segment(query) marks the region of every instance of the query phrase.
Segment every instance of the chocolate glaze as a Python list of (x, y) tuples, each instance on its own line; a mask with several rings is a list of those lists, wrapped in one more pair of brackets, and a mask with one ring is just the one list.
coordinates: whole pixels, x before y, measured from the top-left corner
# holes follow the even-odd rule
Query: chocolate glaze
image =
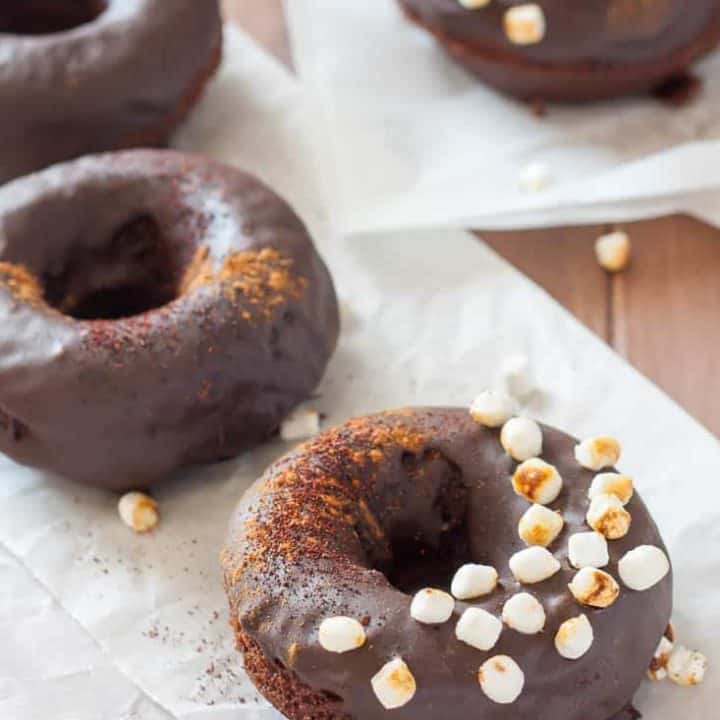
[[(398, 0), (411, 18), (432, 32), (456, 59), (499, 89), (522, 96), (561, 100), (592, 99), (649, 89), (686, 70), (693, 61), (716, 45), (720, 37), (720, 2), (716, 0), (699, 0), (690, 4), (680, 0), (588, 0), (570, 10), (565, 0), (539, 0), (546, 19), (546, 35), (541, 42), (528, 45), (514, 45), (504, 33), (503, 18), (508, 8), (518, 4), (513, 0), (494, 0), (486, 7), (474, 10), (464, 8), (458, 0)], [(601, 84), (595, 88), (583, 88), (582, 83), (588, 84), (589, 77)]]
[(142, 145), (163, 144), (194, 102), (219, 61), (221, 42), (221, 21), (218, 0), (77, 0), (5, 0), (0, 11), (0, 105), (7, 110), (0, 119), (0, 182), (82, 154)]
[(284, 201), (253, 177), (203, 158), (167, 151), (146, 150), (88, 157), (9, 183), (0, 193), (0, 450), (22, 463), (52, 470), (79, 482), (118, 489), (148, 485), (183, 465), (226, 458), (267, 438), (292, 407), (309, 396), (321, 377), (338, 337), (338, 310), (332, 282), (301, 221)]
[[(574, 439), (545, 426), (543, 457), (557, 467), (564, 479), (564, 489), (552, 507), (562, 511), (567, 526), (551, 547), (563, 569), (545, 583), (520, 587), (508, 569), (509, 557), (524, 546), (517, 533), (517, 522), (529, 504), (512, 491), (510, 480), (515, 464), (501, 448), (497, 431), (476, 424), (465, 409), (416, 408), (359, 418), (321, 435), (271, 466), (247, 493), (232, 518), (222, 562), (234, 626), (240, 648), (246, 650), (246, 668), (260, 688), (288, 717), (381, 719), (389, 716), (372, 693), (370, 679), (387, 660), (402, 655), (417, 679), (418, 690), (412, 702), (391, 712), (399, 720), (425, 718), (504, 720), (603, 720), (627, 717), (629, 702), (643, 677), (671, 614), (672, 577), (642, 594), (623, 588), (619, 599), (607, 610), (584, 608), (573, 599), (567, 587), (575, 572), (566, 560), (568, 535), (588, 529), (584, 522), (593, 472), (582, 469), (573, 458)], [(408, 614), (412, 592), (428, 584), (447, 588), (457, 566), (470, 560), (494, 565), (500, 574), (500, 586), (492, 595), (471, 603), (498, 615), (509, 595), (522, 590), (539, 597), (547, 614), (546, 630), (531, 637), (505, 628), (496, 647), (488, 654), (460, 643), (454, 636), (455, 621), (468, 603), (458, 602), (454, 619), (438, 627), (415, 623)], [(526, 686), (518, 701), (508, 706), (494, 704), (484, 696), (475, 678), (479, 664), (494, 654), (509, 654), (525, 672)], [(368, 640), (363, 648), (340, 656), (326, 652), (317, 643), (318, 626), (325, 617), (344, 614), (367, 621)], [(639, 495), (627, 505), (634, 521), (627, 537), (610, 543), (611, 563), (606, 569), (617, 578), (617, 562), (625, 552), (642, 543), (664, 547), (656, 527)], [(576, 662), (563, 659), (554, 648), (553, 637), (561, 622), (582, 612), (588, 614), (596, 637), (590, 652)]]

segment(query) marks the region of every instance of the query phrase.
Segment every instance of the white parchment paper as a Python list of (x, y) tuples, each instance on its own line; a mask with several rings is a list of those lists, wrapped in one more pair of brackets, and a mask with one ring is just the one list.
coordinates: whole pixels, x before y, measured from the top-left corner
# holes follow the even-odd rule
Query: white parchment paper
[[(659, 523), (674, 557), (677, 589), (676, 624), (685, 643), (703, 648), (714, 665), (704, 686), (691, 691), (667, 684), (642, 687), (637, 701), (649, 720), (708, 720), (716, 710), (720, 681), (720, 594), (720, 449), (718, 441), (611, 351), (538, 288), (473, 237), (461, 231), (418, 231), (348, 240), (329, 233), (316, 186), (316, 167), (304, 145), (312, 119), (296, 81), (239, 33), (231, 31), (221, 76), (177, 144), (254, 170), (290, 199), (313, 229), (333, 273), (343, 305), (342, 341), (313, 404), (327, 415), (327, 427), (358, 413), (409, 404), (466, 404), (479, 389), (495, 383), (500, 362), (510, 351), (528, 353), (542, 391), (528, 408), (534, 415), (577, 434), (608, 432), (622, 438), (625, 450), (621, 467), (632, 473)], [(206, 720), (264, 720), (279, 717), (253, 690), (233, 649), (217, 558), (229, 512), (245, 488), (289, 446), (277, 441), (231, 462), (187, 471), (154, 489), (162, 514), (161, 526), (149, 536), (135, 536), (117, 520), (115, 495), (81, 487), (0, 460), (0, 569), (2, 621), (0, 648), (0, 717), (4, 720)]]
[[(626, 99), (583, 107), (551, 106), (545, 118), (534, 117), (528, 107), (488, 89), (446, 57), (429, 35), (409, 23), (402, 15), (395, 0), (368, 0), (352, 3), (329, 0), (289, 0), (287, 6), (298, 69), (316, 104), (332, 201), (336, 207), (338, 228), (350, 232), (447, 225), (487, 228), (510, 228), (634, 219), (685, 210), (720, 225), (720, 210), (708, 192), (720, 186), (720, 54), (699, 65), (705, 89), (700, 99), (684, 108), (671, 108), (651, 98)], [(528, 194), (518, 184), (522, 169), (535, 161), (547, 165), (555, 182), (542, 193)]]

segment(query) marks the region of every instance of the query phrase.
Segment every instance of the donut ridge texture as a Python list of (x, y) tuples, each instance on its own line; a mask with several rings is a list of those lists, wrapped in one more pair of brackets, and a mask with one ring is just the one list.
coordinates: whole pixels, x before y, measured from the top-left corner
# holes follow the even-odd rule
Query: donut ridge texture
[(283, 200), (252, 176), (201, 157), (163, 150), (138, 150), (89, 157), (56, 166), (0, 187), (0, 417), (0, 450), (21, 463), (50, 470), (82, 483), (116, 489), (147, 486), (185, 465), (227, 458), (268, 438), (294, 406), (308, 398), (321, 378), (336, 343), (339, 324), (337, 302), (331, 278), (301, 220)]
[[(531, 586), (519, 586), (508, 567), (509, 556), (525, 547), (518, 535), (518, 520), (530, 504), (512, 491), (510, 479), (516, 464), (501, 449), (498, 430), (482, 427), (460, 408), (411, 408), (357, 418), (310, 441), (272, 465), (245, 495), (232, 518), (221, 559), (238, 648), (245, 653), (245, 668), (261, 692), (292, 720), (303, 718), (380, 720), (388, 715), (372, 692), (370, 679), (389, 660), (401, 656), (417, 680), (417, 693), (406, 705), (391, 712), (403, 720), (442, 717), (452, 720), (480, 717), (484, 720), (606, 720), (632, 717), (629, 704), (646, 671), (671, 615), (672, 575), (644, 594), (622, 589), (618, 600), (608, 609), (598, 610), (579, 605), (567, 588), (575, 572), (567, 561), (567, 540), (571, 533), (589, 531), (584, 521), (593, 473), (580, 467), (574, 459), (574, 439), (545, 426), (543, 457), (558, 468), (566, 484), (552, 508), (562, 511), (566, 527), (550, 549), (561, 562), (561, 570), (549, 579)], [(525, 636), (506, 627), (490, 653), (477, 650), (455, 639), (455, 625), (465, 606), (479, 606), (499, 617), (505, 599), (519, 591), (531, 592), (543, 605), (548, 618), (543, 633)], [(468, 561), (493, 565), (501, 575), (497, 591), (469, 603), (457, 601), (454, 616), (445, 624), (427, 627), (410, 619), (412, 593), (424, 587), (447, 588), (455, 570)], [(497, 705), (484, 696), (476, 680), (479, 665), (494, 654), (511, 656), (525, 672), (525, 688), (512, 705)], [(339, 655), (325, 651), (317, 642), (320, 622), (333, 616), (350, 616), (366, 625), (367, 640), (362, 648)], [(627, 537), (610, 543), (611, 562), (605, 569), (617, 578), (617, 561), (630, 549), (643, 543), (664, 547), (652, 518), (637, 493), (628, 506), (634, 522)], [(591, 650), (579, 660), (568, 661), (557, 653), (552, 638), (562, 622), (585, 612), (596, 634)]]

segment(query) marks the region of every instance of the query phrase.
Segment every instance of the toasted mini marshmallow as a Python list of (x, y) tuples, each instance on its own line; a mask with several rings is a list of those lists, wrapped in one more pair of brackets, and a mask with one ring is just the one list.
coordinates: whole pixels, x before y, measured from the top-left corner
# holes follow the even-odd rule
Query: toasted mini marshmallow
[(384, 708), (389, 710), (401, 707), (410, 702), (414, 696), (417, 688), (415, 679), (406, 663), (400, 658), (395, 658), (384, 665), (377, 674), (372, 677), (371, 684), (375, 695)]
[(456, 598), (460, 600), (467, 600), (477, 598), (488, 594), (494, 591), (497, 585), (498, 579), (498, 574), (495, 568), (490, 566), (478, 564), (466, 564), (459, 568), (453, 578), (451, 585), (451, 594)]
[(441, 624), (447, 622), (452, 615), (455, 602), (452, 596), (441, 590), (430, 588), (425, 588), (416, 593), (412, 601), (410, 611), (411, 617), (418, 622), (426, 624)]
[(513, 659), (502, 654), (489, 659), (482, 664), (478, 673), (478, 680), (482, 690), (489, 699), (498, 704), (511, 704), (521, 695), (524, 685), (524, 673)]
[(673, 642), (663, 635), (660, 641), (649, 667), (647, 673), (649, 679), (657, 681), (664, 680), (668, 676), (667, 669), (668, 663), (672, 652), (674, 648)]
[(487, 651), (493, 648), (497, 642), (502, 631), (503, 625), (501, 620), (490, 613), (480, 608), (470, 607), (464, 611), (456, 626), (456, 637), (461, 641), (479, 650)]
[(156, 501), (152, 498), (145, 494), (140, 492), (128, 492), (119, 499), (118, 506), (118, 512), (123, 522), (137, 533), (144, 533), (153, 529), (157, 526), (159, 519), (158, 507)]
[(582, 614), (563, 622), (557, 631), (554, 642), (557, 650), (560, 655), (566, 659), (575, 660), (586, 654), (592, 645), (594, 640), (594, 636), (593, 629), (586, 615)]
[(670, 572), (670, 563), (668, 557), (660, 548), (648, 545), (641, 545), (626, 553), (619, 562), (618, 569), (621, 580), (629, 588), (636, 591), (645, 591), (660, 582)]
[(613, 466), (618, 462), (621, 453), (621, 449), (618, 441), (613, 438), (605, 436), (598, 436), (581, 441), (575, 448), (575, 457), (578, 463), (584, 468), (597, 471)]
[(517, 581), (524, 584), (534, 584), (546, 580), (560, 570), (561, 564), (546, 548), (538, 546), (532, 546), (512, 555), (509, 561), (510, 568)]
[(557, 537), (563, 529), (564, 521), (561, 514), (551, 510), (542, 505), (534, 504), (524, 513), (519, 522), (518, 530), (521, 538), (529, 545), (535, 545), (545, 547), (549, 546)]
[(337, 616), (324, 619), (319, 628), (318, 637), (320, 646), (329, 652), (338, 653), (345, 653), (362, 647), (366, 640), (366, 632), (361, 623), (353, 618), (342, 616)]
[(546, 29), (545, 17), (542, 9), (536, 2), (510, 7), (504, 15), (504, 27), (507, 37), (513, 44), (522, 45), (536, 44), (542, 41), (545, 35)]
[(578, 571), (569, 585), (569, 589), (578, 602), (585, 605), (600, 608), (606, 608), (614, 603), (620, 592), (619, 585), (611, 575), (599, 569), (586, 567)]
[(311, 437), (319, 433), (320, 427), (320, 413), (316, 410), (310, 409), (298, 408), (291, 413), (281, 424), (280, 429), (280, 436), (283, 441), (293, 441), (302, 440)]
[(680, 685), (687, 686), (694, 686), (703, 682), (708, 666), (707, 658), (699, 652), (690, 650), (682, 645), (677, 645), (673, 650), (667, 664), (667, 670), (670, 680)]
[(524, 462), (517, 467), (512, 479), (513, 490), (531, 502), (542, 505), (546, 505), (556, 500), (562, 488), (563, 482), (559, 473), (555, 467), (538, 458), (532, 458)]
[(458, 0), (459, 4), (468, 9), (479, 9), (484, 7), (488, 5), (492, 0)]
[(621, 272), (627, 268), (630, 262), (631, 256), (631, 244), (628, 235), (623, 231), (617, 231), (600, 236), (596, 241), (595, 246), (596, 256), (599, 264), (606, 270), (613, 273)]
[(593, 480), (588, 495), (591, 500), (598, 495), (605, 494), (615, 495), (621, 501), (623, 505), (627, 505), (631, 499), (634, 491), (632, 478), (626, 475), (615, 473), (599, 473)]
[(628, 533), (632, 520), (630, 513), (624, 508), (622, 502), (614, 495), (602, 494), (594, 497), (591, 502), (586, 516), (586, 520), (589, 526), (610, 540), (614, 540), (624, 537)]
[(506, 423), (517, 411), (517, 406), (514, 400), (506, 394), (500, 391), (486, 390), (478, 395), (474, 400), (470, 408), (470, 414), (475, 421), (487, 427), (499, 427)]
[(542, 451), (542, 432), (538, 424), (529, 418), (515, 417), (507, 421), (502, 428), (500, 438), (501, 443), (506, 452), (516, 461), (521, 462), (540, 455)]
[(525, 634), (535, 634), (541, 632), (545, 626), (546, 618), (544, 608), (535, 597), (528, 593), (517, 593), (508, 599), (503, 606), (502, 615), (503, 622), (515, 631)]
[(520, 169), (519, 182), (521, 189), (528, 193), (537, 193), (542, 191), (552, 184), (553, 180), (552, 174), (548, 166), (543, 163), (537, 162), (532, 162)]
[(586, 567), (595, 568), (605, 567), (609, 562), (609, 553), (607, 539), (600, 533), (594, 531), (573, 534), (569, 539), (568, 544), (568, 555), (570, 563), (577, 569), (581, 569)]

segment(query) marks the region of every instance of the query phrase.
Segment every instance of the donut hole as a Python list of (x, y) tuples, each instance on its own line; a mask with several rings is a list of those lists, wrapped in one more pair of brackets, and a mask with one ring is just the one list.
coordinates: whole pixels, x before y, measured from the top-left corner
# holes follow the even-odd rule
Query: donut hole
[(106, 0), (3, 0), (0, 9), (0, 33), (20, 35), (46, 35), (70, 30), (93, 21), (103, 13), (107, 6)]
[(64, 314), (79, 320), (113, 320), (135, 316), (162, 307), (179, 297), (179, 285), (183, 268), (178, 262), (172, 243), (164, 236), (155, 220), (150, 215), (142, 215), (121, 226), (103, 246), (90, 249), (86, 248), (70, 257), (58, 274), (44, 274), (43, 281), (46, 302)]

